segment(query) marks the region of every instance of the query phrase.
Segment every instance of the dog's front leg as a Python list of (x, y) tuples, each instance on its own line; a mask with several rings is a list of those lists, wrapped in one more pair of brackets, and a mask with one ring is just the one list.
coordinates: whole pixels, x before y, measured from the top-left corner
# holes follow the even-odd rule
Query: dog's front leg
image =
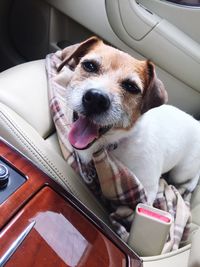
[(158, 188), (159, 188), (158, 184), (155, 185), (151, 188), (147, 188), (149, 189), (145, 191), (147, 191), (147, 204), (151, 206), (152, 206), (156, 198), (158, 192)]

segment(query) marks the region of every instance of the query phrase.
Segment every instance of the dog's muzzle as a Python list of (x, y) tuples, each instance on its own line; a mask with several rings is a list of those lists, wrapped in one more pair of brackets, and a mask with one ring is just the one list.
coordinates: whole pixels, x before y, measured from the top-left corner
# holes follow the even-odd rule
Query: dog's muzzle
[(99, 90), (95, 89), (88, 89), (84, 94), (82, 98), (82, 102), (83, 110), (81, 113), (73, 112), (73, 121), (68, 135), (68, 139), (71, 144), (75, 149), (82, 150), (89, 148), (92, 144), (108, 131), (112, 128), (112, 125), (100, 125), (95, 122), (94, 117), (99, 116), (104, 116), (104, 113), (109, 110), (111, 104), (109, 96), (105, 93)]
[(89, 115), (87, 116), (94, 115), (98, 115), (105, 112), (109, 109), (111, 103), (110, 102), (109, 96), (105, 93), (99, 90), (95, 89), (90, 89), (86, 91), (82, 98), (82, 103), (84, 108), (85, 114)]

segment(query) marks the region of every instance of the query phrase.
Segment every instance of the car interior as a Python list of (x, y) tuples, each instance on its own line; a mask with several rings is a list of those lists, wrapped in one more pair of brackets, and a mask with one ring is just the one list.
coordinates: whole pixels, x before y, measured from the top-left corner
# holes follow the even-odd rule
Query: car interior
[[(78, 43), (92, 36), (97, 36), (108, 44), (128, 53), (138, 59), (149, 59), (155, 64), (157, 75), (164, 84), (168, 94), (168, 103), (177, 107), (200, 120), (200, 36), (199, 32), (200, 16), (200, 1), (196, 0), (173, 1), (161, 0), (84, 0), (80, 1), (76, 0), (1, 0), (0, 5), (0, 30), (1, 36), (0, 51), (0, 136), (37, 166), (62, 187), (78, 199), (106, 225), (110, 226), (108, 215), (102, 205), (93, 195), (84, 183), (66, 163), (62, 155), (49, 107), (48, 98), (48, 85), (45, 67), (45, 58), (47, 54), (56, 52), (70, 45)], [(141, 256), (143, 267), (188, 266), (193, 267), (200, 266), (199, 248), (200, 240), (200, 188), (198, 184), (192, 196), (191, 205), (192, 220), (190, 231), (190, 241), (182, 247), (172, 252), (160, 255)], [(116, 266), (113, 260), (108, 266)], [(78, 265), (82, 266), (100, 266), (98, 265)], [(133, 264), (123, 266), (138, 266)]]

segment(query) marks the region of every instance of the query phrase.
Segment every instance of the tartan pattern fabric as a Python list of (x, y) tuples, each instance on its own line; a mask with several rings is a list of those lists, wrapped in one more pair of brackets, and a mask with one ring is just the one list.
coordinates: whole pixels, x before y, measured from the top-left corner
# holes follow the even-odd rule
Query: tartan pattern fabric
[[(47, 55), (46, 60), (46, 67), (49, 86), (49, 102), (53, 120), (55, 125), (61, 149), (66, 162), (80, 175), (80, 179), (83, 179), (86, 184), (107, 209), (114, 229), (119, 236), (125, 241), (127, 241), (132, 221), (134, 218), (134, 212), (135, 208), (138, 203), (147, 203), (147, 199), (145, 189), (135, 175), (118, 159), (112, 155), (112, 150), (117, 148), (117, 144), (112, 144), (93, 155), (92, 162), (86, 165), (82, 163), (77, 153), (73, 149), (69, 142), (67, 137), (72, 121), (73, 113), (68, 106), (66, 101), (65, 94), (68, 89), (68, 85), (73, 73), (66, 65), (58, 74), (57, 67), (61, 61), (60, 56), (62, 52), (59, 51), (54, 54)], [(164, 246), (162, 253), (170, 252), (178, 248), (187, 241), (191, 219), (190, 208), (190, 203), (191, 193), (188, 189), (190, 184), (184, 184), (176, 187), (172, 185), (168, 185), (165, 179), (161, 178), (156, 199), (153, 205), (155, 207), (169, 212), (173, 219), (169, 235)]]

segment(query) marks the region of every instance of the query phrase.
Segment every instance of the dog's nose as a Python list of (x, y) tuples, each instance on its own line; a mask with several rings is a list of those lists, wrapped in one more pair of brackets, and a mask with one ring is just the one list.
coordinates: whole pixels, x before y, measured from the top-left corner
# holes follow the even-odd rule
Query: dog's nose
[(108, 110), (110, 106), (110, 100), (108, 95), (99, 90), (95, 89), (90, 89), (83, 95), (82, 102), (86, 112), (88, 115), (91, 114), (99, 114)]

